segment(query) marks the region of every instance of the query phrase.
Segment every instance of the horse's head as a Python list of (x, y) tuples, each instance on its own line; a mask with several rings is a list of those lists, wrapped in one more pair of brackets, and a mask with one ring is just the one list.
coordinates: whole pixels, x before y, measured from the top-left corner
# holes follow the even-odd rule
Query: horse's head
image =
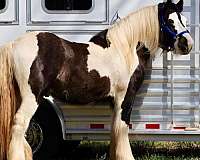
[(183, 0), (181, 0), (176, 4), (171, 1), (173, 0), (167, 0), (167, 2), (161, 3), (158, 5), (159, 13), (160, 33), (160, 47), (165, 50), (170, 51), (175, 51), (175, 53), (179, 54), (184, 55), (188, 54), (192, 49), (193, 44), (193, 40), (189, 32), (186, 28), (187, 19), (181, 13), (183, 10)]

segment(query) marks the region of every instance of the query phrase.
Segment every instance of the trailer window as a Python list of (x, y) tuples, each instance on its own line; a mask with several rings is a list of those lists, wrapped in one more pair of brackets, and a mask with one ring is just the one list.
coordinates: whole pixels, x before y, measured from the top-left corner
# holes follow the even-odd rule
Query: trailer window
[(6, 6), (6, 0), (0, 0), (0, 10), (4, 9)]
[(91, 9), (92, 5), (92, 0), (45, 0), (45, 5), (46, 9), (53, 11), (59, 10), (60, 11), (67, 11), (80, 10), (82, 11)]

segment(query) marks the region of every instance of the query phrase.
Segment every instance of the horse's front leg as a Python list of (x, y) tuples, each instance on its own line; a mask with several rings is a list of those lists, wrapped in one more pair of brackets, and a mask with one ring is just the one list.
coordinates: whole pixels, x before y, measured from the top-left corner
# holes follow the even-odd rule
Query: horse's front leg
[(132, 153), (128, 135), (129, 127), (123, 120), (122, 122), (121, 115), (122, 110), (121, 106), (125, 96), (126, 92), (127, 91), (122, 91), (116, 95), (115, 102), (115, 106), (113, 116), (112, 129), (111, 138), (110, 155), (110, 159), (113, 160), (134, 160)]
[(130, 120), (133, 104), (134, 106), (134, 102), (136, 95), (137, 92), (132, 84), (133, 83), (130, 83), (125, 97), (121, 108), (122, 108), (121, 119), (128, 125), (130, 124)]
[(126, 94), (122, 104), (122, 120), (126, 122), (127, 125), (129, 125), (130, 121), (131, 111), (132, 113), (132, 108), (134, 104), (134, 102), (137, 92), (142, 85), (143, 84), (144, 76), (144, 66), (143, 68), (141, 64), (139, 64), (137, 68), (131, 77)]

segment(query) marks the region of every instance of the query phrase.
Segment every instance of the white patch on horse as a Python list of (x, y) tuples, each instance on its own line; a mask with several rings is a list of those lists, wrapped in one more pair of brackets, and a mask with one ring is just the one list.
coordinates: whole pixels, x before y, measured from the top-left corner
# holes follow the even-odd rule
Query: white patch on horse
[(11, 160), (25, 160), (24, 146), (25, 142), (26, 141), (24, 137), (30, 121), (38, 106), (35, 97), (32, 92), (29, 83), (28, 85), (28, 81), (30, 73), (30, 68), (38, 52), (37, 37), (38, 32), (30, 32), (19, 38), (12, 43), (13, 49), (14, 69), (15, 77), (18, 83), (22, 99), (22, 102), (20, 107), (15, 116), (14, 123), (14, 125), (12, 129), (12, 136), (9, 149), (8, 159)]
[[(187, 20), (186, 17), (185, 18), (182, 14), (181, 17), (181, 19), (183, 23), (183, 24), (182, 26), (182, 24), (180, 21), (176, 12), (173, 12), (175, 13), (171, 13), (169, 16), (169, 19), (173, 20), (174, 22), (175, 29), (177, 30), (177, 33), (180, 33), (186, 30), (185, 28), (186, 25)], [(183, 25), (185, 25), (184, 27)]]
[[(173, 13), (169, 15), (169, 19), (172, 19), (174, 22), (175, 29), (177, 30), (177, 34), (181, 33), (182, 32), (186, 31), (187, 22), (187, 18), (184, 16), (180, 14), (182, 23), (180, 21), (176, 12)], [(187, 39), (188, 43), (188, 46), (193, 45), (193, 43), (194, 43), (192, 38), (190, 34), (191, 33), (184, 33), (183, 36)]]
[[(24, 35), (13, 42), (13, 55), (15, 66), (15, 75), (18, 82), (18, 83), (23, 84), (24, 84), (25, 81), (28, 82), (28, 80), (30, 73), (30, 68), (33, 62), (37, 55), (38, 51), (38, 47), (37, 43), (38, 43), (37, 39), (36, 35), (37, 37), (38, 32), (29, 32), (31, 33), (24, 34)], [(25, 96), (26, 96), (26, 89), (20, 88), (20, 92), (22, 92), (22, 97)], [(26, 75), (26, 77), (24, 76), (21, 75)], [(32, 52), (34, 53), (29, 53)], [(23, 86), (18, 86), (21, 87)]]
[[(119, 85), (119, 81), (120, 82), (124, 83), (122, 85), (121, 83), (122, 87), (125, 82), (126, 85), (129, 81), (129, 78), (130, 76), (128, 71), (126, 67), (126, 63), (123, 59), (125, 58), (119, 56), (116, 52), (117, 52), (117, 50), (111, 46), (108, 48), (103, 48), (98, 45), (94, 44), (93, 42), (89, 42), (89, 47), (87, 48), (90, 54), (88, 55), (88, 59), (87, 63), (88, 67), (88, 71), (95, 70), (97, 70), (101, 77), (105, 76), (109, 77), (111, 84), (111, 90), (109, 94), (109, 95), (114, 96), (113, 93), (114, 95), (116, 85)], [(128, 87), (126, 86), (124, 86), (124, 87)]]

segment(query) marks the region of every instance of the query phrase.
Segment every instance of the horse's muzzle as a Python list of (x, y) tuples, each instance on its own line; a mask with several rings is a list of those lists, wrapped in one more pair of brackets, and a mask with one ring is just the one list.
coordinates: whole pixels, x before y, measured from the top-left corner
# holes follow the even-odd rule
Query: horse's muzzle
[(179, 36), (176, 42), (175, 41), (175, 46), (176, 54), (185, 55), (189, 54), (193, 47), (193, 41), (188, 40), (186, 37), (182, 36), (180, 38)]

